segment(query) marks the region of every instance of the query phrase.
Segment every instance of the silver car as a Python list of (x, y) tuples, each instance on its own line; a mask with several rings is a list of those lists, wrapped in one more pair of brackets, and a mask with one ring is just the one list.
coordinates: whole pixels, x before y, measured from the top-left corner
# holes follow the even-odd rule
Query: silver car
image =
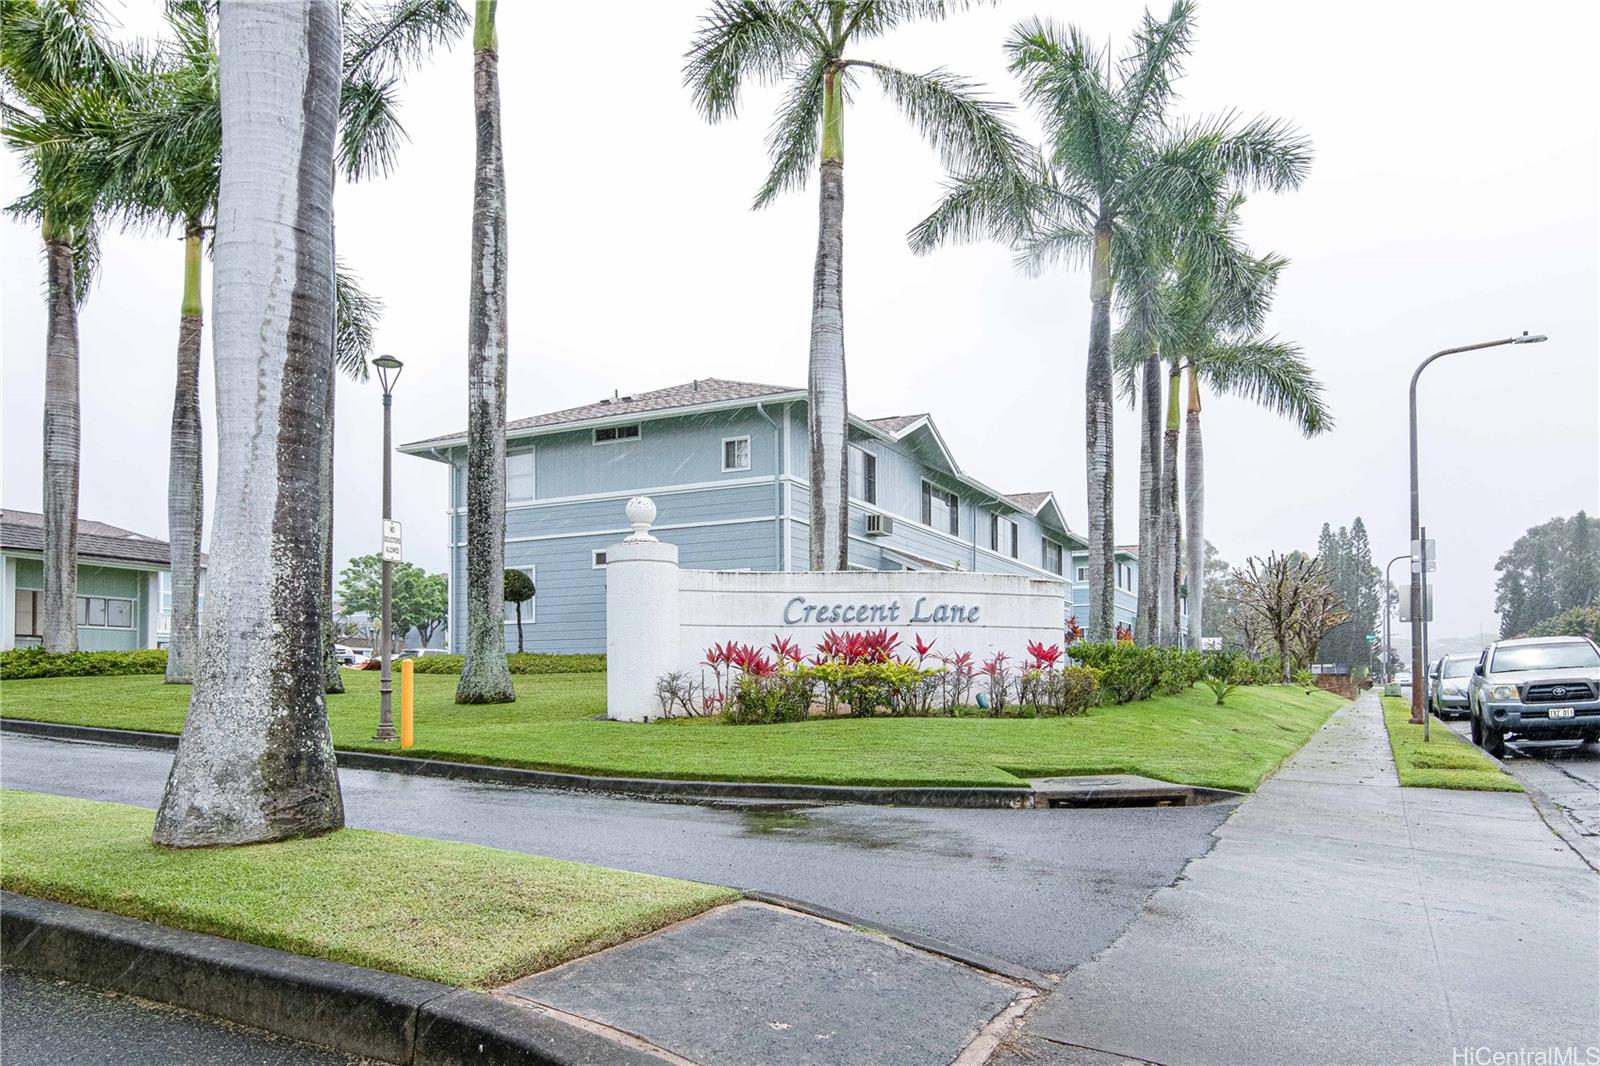
[(1435, 661), (1429, 672), (1428, 700), (1431, 711), (1439, 718), (1468, 717), (1470, 713), (1469, 690), (1474, 667), (1480, 658), (1479, 654), (1457, 654), (1444, 656)]
[(1503, 756), (1508, 735), (1529, 739), (1577, 739), (1590, 743), (1600, 739), (1600, 647), (1585, 637), (1552, 637), (1503, 640), (1489, 645), (1474, 668), (1469, 693), (1472, 739), (1492, 755)]

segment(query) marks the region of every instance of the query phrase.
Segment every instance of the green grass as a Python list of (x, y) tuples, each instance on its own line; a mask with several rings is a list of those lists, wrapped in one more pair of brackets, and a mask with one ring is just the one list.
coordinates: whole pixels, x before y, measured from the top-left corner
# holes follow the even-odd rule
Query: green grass
[[(1029, 776), (1135, 773), (1175, 782), (1249, 792), (1307, 740), (1342, 701), (1329, 693), (1295, 687), (1253, 686), (1239, 688), (1221, 708), (1205, 688), (1117, 707), (1096, 708), (1083, 717), (1038, 719), (938, 718), (851, 719), (757, 726), (729, 726), (711, 718), (635, 724), (592, 720), (605, 711), (605, 674), (515, 676), (519, 699), (510, 705), (454, 705), (455, 677), (417, 675), (414, 756), (612, 776), (905, 786), (1019, 786)], [(10, 717), (116, 728), (179, 732), (189, 691), (154, 677), (41, 678), (0, 684), (0, 713)], [(398, 753), (398, 746), (372, 742), (377, 715), (376, 674), (346, 671), (347, 694), (328, 697), (333, 740), (340, 749)]]
[(1, 886), (8, 890), (312, 956), (467, 987), (486, 988), (628, 940), (737, 897), (731, 889), (636, 874), (470, 845), (347, 829), (323, 837), (244, 847), (169, 852), (150, 845), (153, 812), (129, 806), (8, 790), (0, 793)]
[(1401, 786), (1453, 789), (1521, 792), (1521, 786), (1475, 746), (1461, 738), (1436, 719), (1431, 727), (1431, 740), (1424, 742), (1422, 726), (1410, 723), (1410, 704), (1398, 697), (1382, 697), (1384, 718)]

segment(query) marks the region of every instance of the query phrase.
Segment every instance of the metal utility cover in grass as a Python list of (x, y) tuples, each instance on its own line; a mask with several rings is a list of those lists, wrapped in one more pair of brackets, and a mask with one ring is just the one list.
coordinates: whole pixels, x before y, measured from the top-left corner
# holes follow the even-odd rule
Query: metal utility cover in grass
[(634, 1034), (704, 1066), (735, 1066), (752, 1062), (829, 1066), (892, 1063), (908, 1066), (947, 1064), (1019, 993), (1013, 986), (947, 960), (919, 952), (882, 937), (759, 904), (745, 903), (725, 907), (652, 936), (518, 981), (503, 991)]

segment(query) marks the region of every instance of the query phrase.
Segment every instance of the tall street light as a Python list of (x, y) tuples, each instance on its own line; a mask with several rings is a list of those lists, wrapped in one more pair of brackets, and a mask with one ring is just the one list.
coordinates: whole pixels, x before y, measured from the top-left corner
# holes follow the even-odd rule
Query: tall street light
[[(381, 561), (381, 598), (380, 709), (379, 722), (374, 739), (380, 741), (398, 740), (392, 717), (391, 635), (392, 564), (386, 544)], [(382, 514), (386, 542), (391, 516), (391, 461), (392, 449), (391, 426), (392, 391), (404, 364), (392, 355), (385, 354), (374, 359), (371, 365), (377, 370), (382, 390), (383, 412)]]
[(1391, 593), (1392, 587), (1392, 567), (1394, 563), (1411, 557), (1408, 553), (1393, 558), (1386, 564), (1385, 571), (1386, 584), (1384, 602), (1384, 643), (1383, 680), (1386, 685), (1391, 679), (1390, 663), (1392, 660), (1392, 645), (1390, 616), (1392, 609)]
[[(1417, 384), (1422, 371), (1435, 361), (1445, 356), (1499, 346), (1539, 343), (1548, 339), (1543, 335), (1531, 335), (1524, 331), (1521, 335), (1442, 350), (1426, 358), (1418, 365), (1411, 378), (1409, 393), (1410, 473), (1410, 536), (1415, 545), (1421, 540), (1421, 533), (1418, 476)], [(1424, 608), (1422, 589), (1425, 578), (1418, 563), (1413, 563), (1410, 596), (1412, 648), (1411, 652), (1413, 685), (1411, 723), (1426, 725), (1424, 694), (1426, 683)], [(1425, 545), (1417, 545), (1424, 550), (1420, 554), (1425, 554)]]

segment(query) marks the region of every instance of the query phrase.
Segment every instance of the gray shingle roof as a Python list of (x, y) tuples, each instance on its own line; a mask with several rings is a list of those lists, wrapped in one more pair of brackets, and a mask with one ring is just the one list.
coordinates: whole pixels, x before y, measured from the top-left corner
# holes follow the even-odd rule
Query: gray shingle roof
[[(507, 433), (512, 436), (519, 431), (548, 428), (597, 420), (771, 396), (805, 392), (801, 388), (703, 377), (692, 382), (652, 391), (603, 399), (593, 403), (507, 422)], [(404, 444), (406, 449), (457, 440), (464, 436), (464, 431)]]
[(870, 424), (879, 429), (891, 434), (897, 433), (906, 427), (929, 416), (925, 413), (893, 416), (868, 420)]
[(1036, 513), (1050, 496), (1051, 492), (1011, 493), (1005, 494), (1008, 499), (1030, 514)]
[[(98, 559), (166, 565), (170, 562), (170, 545), (164, 541), (105, 523), (80, 519), (78, 523), (77, 551), (80, 558)], [(38, 513), (6, 509), (0, 512), (0, 548), (42, 552), (44, 545), (44, 517)]]

